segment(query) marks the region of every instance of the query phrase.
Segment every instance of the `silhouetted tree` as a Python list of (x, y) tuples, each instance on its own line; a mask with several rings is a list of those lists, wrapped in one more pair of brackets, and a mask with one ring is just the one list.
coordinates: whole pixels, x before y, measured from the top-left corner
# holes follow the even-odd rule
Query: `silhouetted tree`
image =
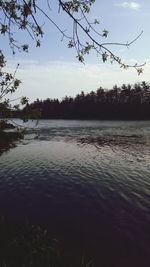
[[(150, 84), (143, 82), (141, 84), (127, 85), (123, 84), (120, 88), (116, 84), (111, 90), (107, 90), (100, 87), (96, 92), (92, 91), (86, 95), (83, 91), (81, 93), (76, 95), (74, 98), (66, 96), (61, 102), (57, 99), (48, 99), (41, 101), (36, 101), (30, 105), (28, 105), (28, 109), (31, 111), (38, 107), (41, 112), (42, 118), (59, 119), (122, 119), (150, 119)], [(21, 113), (26, 113), (25, 108)]]

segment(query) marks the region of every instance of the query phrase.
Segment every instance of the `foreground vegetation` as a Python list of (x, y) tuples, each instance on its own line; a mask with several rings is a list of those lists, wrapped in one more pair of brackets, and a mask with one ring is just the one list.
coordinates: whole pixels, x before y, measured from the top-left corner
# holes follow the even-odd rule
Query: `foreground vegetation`
[(77, 258), (72, 257), (72, 261), (70, 261), (70, 256), (64, 252), (60, 243), (55, 239), (50, 238), (46, 230), (44, 230), (38, 226), (32, 225), (28, 223), (20, 224), (7, 223), (3, 218), (1, 218), (0, 227), (0, 266), (4, 267), (68, 267), (93, 267), (93, 261), (87, 261), (83, 255)]
[[(42, 228), (36, 225), (32, 225), (28, 223), (9, 223), (2, 217), (0, 221), (0, 266), (3, 267), (95, 267), (115, 267), (127, 267), (125, 266), (134, 267), (149, 266), (149, 256), (141, 251), (140, 244), (135, 244), (135, 242), (129, 242), (124, 238), (118, 239), (118, 236), (107, 236), (107, 231), (104, 235), (106, 239), (99, 240), (99, 244), (97, 244), (97, 251), (99, 252), (97, 261), (93, 256), (91, 260), (90, 252), (85, 250), (73, 249), (72, 245), (66, 247), (64, 244), (57, 240), (52, 238), (48, 232)], [(80, 242), (78, 245), (80, 249)], [(124, 243), (119, 243), (122, 241)]]
[(12, 124), (7, 122), (8, 121), (2, 120), (0, 122), (0, 154), (3, 153), (3, 152), (8, 150), (16, 145), (16, 141), (23, 138), (23, 134), (22, 136), (21, 132), (17, 131), (5, 131), (8, 130), (13, 129), (16, 127)]
[(8, 266), (6, 267), (13, 266), (17, 267), (42, 266), (44, 267), (49, 266), (61, 266), (60, 264), (57, 247), (55, 247), (55, 241), (53, 245), (48, 238), (45, 231), (43, 231), (40, 227), (32, 226), (27, 224), (23, 225), (8, 224), (5, 222), (1, 222), (0, 227), (0, 266)]

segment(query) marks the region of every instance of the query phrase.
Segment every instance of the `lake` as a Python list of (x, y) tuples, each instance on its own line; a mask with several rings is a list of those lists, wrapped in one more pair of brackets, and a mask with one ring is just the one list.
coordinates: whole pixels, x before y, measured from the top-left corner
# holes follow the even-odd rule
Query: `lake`
[[(113, 121), (41, 120), (36, 126), (34, 122), (26, 122), (27, 132), (23, 141), (18, 142), (16, 147), (11, 149), (0, 156), (0, 213), (11, 221), (22, 222), (26, 220), (34, 224), (38, 224), (47, 229), (53, 237), (59, 240), (68, 249), (76, 251), (82, 251), (94, 260), (96, 266), (137, 266), (150, 266), (150, 121)], [(23, 123), (16, 119), (16, 123)]]

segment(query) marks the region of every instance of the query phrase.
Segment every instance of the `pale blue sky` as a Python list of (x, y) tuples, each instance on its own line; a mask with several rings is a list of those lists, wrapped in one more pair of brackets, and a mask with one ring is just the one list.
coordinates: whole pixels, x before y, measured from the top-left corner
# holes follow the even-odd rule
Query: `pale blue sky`
[[(93, 53), (87, 57), (85, 66), (77, 61), (75, 51), (67, 48), (66, 41), (61, 42), (61, 35), (52, 25), (46, 22), (43, 27), (45, 34), (40, 48), (35, 48), (32, 40), (23, 33), (17, 34), (17, 38), (23, 39), (29, 42), (31, 46), (28, 54), (22, 53), (17, 53), (13, 57), (10, 50), (6, 48), (8, 59), (8, 66), (9, 70), (13, 69), (16, 63), (20, 62), (20, 67), (18, 71), (18, 77), (22, 79), (22, 85), (17, 95), (27, 95), (32, 100), (37, 98), (44, 99), (48, 97), (52, 98), (55, 97), (61, 98), (67, 95), (73, 96), (83, 90), (87, 92), (95, 90), (100, 86), (111, 88), (114, 84), (131, 83), (144, 80), (150, 83), (150, 53), (149, 49), (150, 45), (150, 0), (144, 0), (135, 1), (111, 0), (103, 1), (97, 0), (92, 7), (88, 18), (92, 20), (96, 18), (100, 21), (99, 30), (107, 29), (109, 32), (108, 41), (113, 42), (125, 42), (133, 40), (143, 29), (143, 35), (129, 49), (122, 47), (112, 47), (113, 51), (123, 58), (126, 63), (132, 63), (136, 61), (140, 63), (147, 61), (144, 74), (140, 76), (132, 69), (122, 71), (117, 64), (104, 63)], [(64, 29), (71, 30), (71, 20), (62, 12), (58, 14), (57, 0), (50, 0), (51, 6), (50, 16)], [(7, 39), (1, 41), (3, 48), (7, 46)], [(45, 19), (39, 16), (41, 23), (44, 23)]]

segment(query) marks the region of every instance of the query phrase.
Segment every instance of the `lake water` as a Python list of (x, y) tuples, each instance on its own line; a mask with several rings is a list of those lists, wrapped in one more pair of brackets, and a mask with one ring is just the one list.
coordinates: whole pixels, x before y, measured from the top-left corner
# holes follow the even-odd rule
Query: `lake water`
[[(129, 266), (150, 266), (150, 121), (87, 121), (41, 120), (37, 126), (30, 122), (26, 123), (27, 133), (24, 140), (18, 142), (16, 146), (0, 156), (0, 213), (10, 220), (20, 222), (27, 220), (47, 228), (51, 235), (56, 238), (71, 250), (84, 251), (89, 257), (93, 258), (96, 266)], [(15, 122), (23, 123), (20, 120), (15, 120)]]

